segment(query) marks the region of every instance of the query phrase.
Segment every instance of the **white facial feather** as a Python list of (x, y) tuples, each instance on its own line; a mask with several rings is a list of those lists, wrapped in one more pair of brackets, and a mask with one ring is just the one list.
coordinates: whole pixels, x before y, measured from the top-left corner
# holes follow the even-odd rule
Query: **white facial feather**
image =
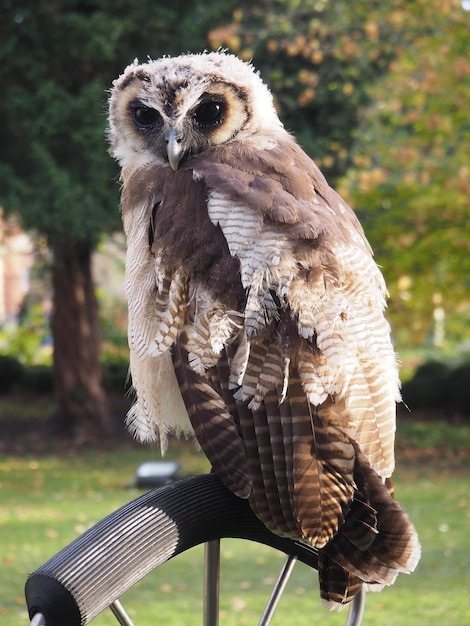
[[(133, 63), (127, 67), (122, 75), (114, 81), (110, 100), (109, 135), (112, 155), (117, 159), (124, 170), (138, 168), (159, 158), (145, 143), (132, 126), (122, 123), (126, 119), (125, 110), (129, 103), (129, 98), (138, 99), (148, 107), (156, 109), (165, 119), (169, 116), (166, 107), (169, 90), (176, 89), (177, 93), (172, 113), (177, 126), (205, 93), (213, 91), (218, 84), (224, 85), (228, 84), (236, 86), (249, 100), (248, 118), (242, 132), (242, 137), (248, 137), (263, 129), (274, 130), (282, 127), (273, 104), (272, 94), (252, 66), (229, 54), (211, 53), (181, 55), (176, 58), (164, 58), (142, 64)], [(238, 140), (240, 135), (235, 127)]]

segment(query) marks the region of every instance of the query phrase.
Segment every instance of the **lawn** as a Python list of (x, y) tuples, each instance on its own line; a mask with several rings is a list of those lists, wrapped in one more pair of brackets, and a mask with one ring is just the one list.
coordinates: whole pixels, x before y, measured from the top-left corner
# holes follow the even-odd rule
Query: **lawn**
[[(424, 554), (416, 572), (410, 576), (400, 576), (394, 587), (368, 596), (364, 626), (394, 625), (459, 626), (470, 623), (468, 592), (470, 588), (470, 500), (468, 456), (469, 429), (466, 425), (448, 426), (443, 422), (427, 425), (407, 420), (399, 430), (399, 462), (396, 478), (397, 495), (408, 510), (419, 532)], [(106, 450), (95, 448), (83, 450), (55, 444), (51, 450), (32, 453), (4, 453), (0, 459), (0, 620), (3, 626), (29, 624), (22, 590), (28, 574), (91, 525), (141, 492), (129, 486), (137, 467), (145, 460), (160, 458), (158, 452), (129, 443)], [(202, 546), (174, 559), (146, 577), (121, 599), (137, 626), (147, 626), (159, 624), (196, 626), (202, 623)], [(283, 562), (284, 556), (265, 546), (237, 540), (223, 540), (222, 549), (221, 625), (256, 625)], [(273, 626), (284, 624), (300, 626), (314, 624), (336, 625), (345, 624), (346, 614), (325, 613), (318, 598), (316, 572), (299, 563), (273, 620)], [(208, 471), (207, 462), (189, 443), (172, 445), (168, 457), (178, 459), (187, 475)], [(92, 621), (94, 626), (110, 626), (118, 623), (108, 610)]]

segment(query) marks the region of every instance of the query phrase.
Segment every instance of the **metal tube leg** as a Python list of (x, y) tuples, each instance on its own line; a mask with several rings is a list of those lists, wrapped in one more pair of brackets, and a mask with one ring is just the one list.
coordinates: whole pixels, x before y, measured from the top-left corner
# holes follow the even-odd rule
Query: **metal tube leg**
[(122, 605), (119, 600), (115, 600), (109, 607), (112, 612), (121, 626), (134, 626), (134, 625), (130, 617), (127, 613)]
[(204, 585), (203, 608), (203, 626), (218, 626), (219, 622), (219, 604), (220, 582), (220, 539), (204, 543)]
[(351, 604), (348, 615), (346, 626), (360, 626), (362, 622), (363, 617), (365, 608), (366, 592), (363, 586), (358, 594), (354, 598)]
[(268, 626), (273, 616), (277, 606), (286, 586), (297, 560), (297, 557), (293, 556), (288, 556), (280, 573), (259, 623), (258, 626)]

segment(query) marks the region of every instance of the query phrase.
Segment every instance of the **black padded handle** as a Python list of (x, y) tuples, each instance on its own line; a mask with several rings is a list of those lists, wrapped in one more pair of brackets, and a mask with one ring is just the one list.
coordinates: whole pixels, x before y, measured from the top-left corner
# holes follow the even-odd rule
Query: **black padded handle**
[(254, 515), (247, 502), (233, 495), (213, 473), (178, 481), (143, 495), (112, 513), (75, 540), (37, 569), (27, 580), (25, 592), (30, 617), (41, 612), (46, 618), (47, 626), (84, 626), (147, 574), (171, 558), (193, 546), (215, 539), (228, 537), (245, 539), (265, 544), (292, 555), (313, 568), (318, 568), (317, 550), (300, 542), (279, 537), (270, 532)]

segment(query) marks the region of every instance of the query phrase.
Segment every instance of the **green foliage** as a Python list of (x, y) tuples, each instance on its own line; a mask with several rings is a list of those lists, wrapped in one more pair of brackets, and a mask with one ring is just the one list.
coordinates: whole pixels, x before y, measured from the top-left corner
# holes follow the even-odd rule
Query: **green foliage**
[(50, 365), (52, 361), (52, 349), (50, 339), (50, 332), (48, 320), (45, 315), (41, 305), (37, 304), (28, 308), (22, 316), (19, 323), (14, 325), (8, 324), (0, 328), (0, 349), (3, 353), (7, 353), (13, 355), (24, 365), (41, 364)]
[(108, 358), (102, 362), (102, 369), (104, 381), (104, 386), (107, 391), (113, 391), (120, 392), (124, 395), (131, 385), (129, 369), (129, 360), (115, 358), (111, 359)]
[(448, 393), (451, 400), (451, 404), (455, 406), (465, 414), (470, 415), (470, 363), (466, 363), (456, 368), (450, 373), (448, 380)]
[(412, 378), (404, 383), (402, 393), (404, 401), (411, 409), (428, 409), (432, 418), (437, 410), (445, 409), (450, 413), (462, 414), (470, 417), (470, 363), (463, 363), (455, 366), (451, 366), (441, 362), (429, 361), (419, 366)]
[(321, 1), (275, 0), (261, 3), (239, 2), (228, 24), (213, 29), (209, 37), (214, 48), (224, 45), (245, 59), (251, 59), (270, 85), (275, 95), (281, 118), (288, 129), (294, 131), (301, 144), (314, 158), (328, 177), (335, 178), (344, 173), (351, 164), (351, 149), (357, 133), (361, 110), (369, 101), (368, 86), (385, 72), (397, 51), (404, 10), (376, 0), (363, 0), (353, 3), (342, 0)]
[[(6, 394), (15, 389), (30, 394), (48, 395), (54, 391), (54, 383), (52, 366), (43, 364), (23, 366), (19, 360), (12, 356), (0, 355), (0, 394)], [(124, 397), (131, 384), (129, 377), (129, 360), (114, 358), (108, 358), (101, 362), (105, 391), (110, 392), (119, 392)]]
[(0, 355), (0, 394), (4, 394), (10, 392), (14, 387), (18, 387), (22, 380), (23, 374), (23, 365), (15, 358), (8, 355)]
[(442, 450), (457, 455), (461, 453), (464, 446), (464, 442), (469, 440), (470, 434), (470, 425), (462, 424), (455, 424), (451, 425), (447, 422), (439, 419), (429, 420), (415, 420), (412, 411), (408, 418), (398, 420), (397, 439), (397, 446), (399, 450), (402, 446), (412, 450), (422, 451), (428, 449), (434, 450), (436, 457), (440, 455)]
[(169, 5), (154, 2), (129, 3), (122, 0), (84, 3), (78, 0), (17, 0), (4, 3), (0, 23), (0, 81), (2, 85), (0, 145), (0, 204), (21, 214), (24, 226), (45, 235), (51, 245), (57, 240), (97, 242), (100, 234), (120, 227), (118, 205), (117, 166), (107, 154), (105, 138), (107, 90), (126, 65), (139, 55), (143, 58), (179, 51), (181, 44), (199, 49), (204, 46), (203, 32), (207, 27), (204, 7), (195, 2), (177, 0)]
[(405, 383), (404, 382), (402, 393), (404, 401), (411, 409), (428, 408), (439, 409), (446, 405), (449, 399), (448, 395), (447, 380), (451, 371), (449, 367), (443, 363), (433, 362), (428, 362), (418, 367), (413, 378)]
[(25, 367), (22, 379), (21, 388), (26, 392), (32, 394), (52, 394), (54, 386), (52, 367), (47, 365), (30, 365)]
[[(23, 227), (40, 234), (52, 251), (54, 357), (56, 361), (56, 393), (60, 401), (58, 414), (64, 422), (74, 419), (86, 421), (88, 396), (96, 417), (85, 426), (106, 429), (106, 409), (97, 382), (99, 378), (97, 317), (90, 268), (91, 253), (104, 233), (121, 228), (118, 206), (118, 166), (108, 155), (105, 137), (107, 92), (112, 82), (135, 57), (157, 56), (180, 51), (181, 42), (195, 50), (205, 46), (204, 34), (217, 10), (217, 5), (207, 12), (205, 5), (195, 0), (176, 0), (170, 4), (151, 2), (130, 3), (125, 0), (36, 0), (4, 0), (0, 22), (0, 83), (3, 89), (0, 105), (0, 203), (6, 213), (18, 212)], [(85, 337), (76, 332), (89, 326), (93, 331)], [(23, 346), (13, 346), (15, 350), (23, 352)]]
[(470, 223), (469, 219), (470, 173), (468, 154), (470, 139), (468, 104), (470, 97), (470, 64), (468, 56), (468, 34), (470, 26), (470, 12), (463, 10), (460, 0), (416, 0), (407, 4), (404, 30), (409, 44), (401, 49), (388, 74), (369, 92), (373, 103), (363, 123), (356, 147), (355, 168), (350, 170), (342, 189), (357, 209), (384, 271), (392, 297), (390, 311), (394, 327), (400, 327), (399, 344), (421, 344), (426, 341), (435, 341), (436, 314), (445, 315), (445, 327), (456, 310), (464, 324), (459, 336), (453, 337), (455, 346), (467, 336), (470, 323), (468, 304), (470, 268)]

